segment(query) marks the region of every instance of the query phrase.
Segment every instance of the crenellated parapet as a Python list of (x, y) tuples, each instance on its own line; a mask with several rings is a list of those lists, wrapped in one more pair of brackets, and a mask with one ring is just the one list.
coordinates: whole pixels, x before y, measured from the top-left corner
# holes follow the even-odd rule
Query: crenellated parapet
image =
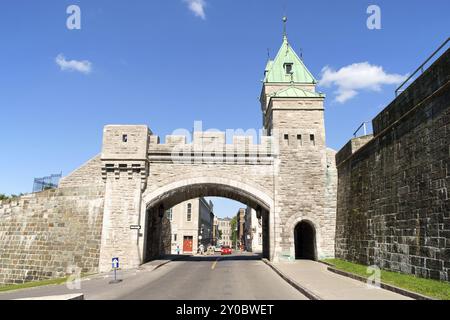
[(232, 143), (227, 143), (226, 132), (194, 132), (192, 141), (188, 143), (188, 137), (180, 135), (168, 135), (165, 139), (165, 143), (161, 143), (159, 137), (155, 135), (145, 126), (110, 125), (104, 128), (103, 145), (101, 157), (102, 163), (102, 174), (103, 180), (110, 178), (118, 179), (122, 177), (135, 178), (138, 174), (144, 182), (148, 174), (148, 162), (198, 163), (215, 163), (222, 162), (226, 164), (272, 164), (274, 158), (278, 153), (276, 140), (271, 136), (260, 136), (260, 144), (253, 144), (253, 136), (232, 136)]
[(149, 162), (171, 161), (175, 163), (215, 163), (222, 162), (226, 164), (271, 164), (277, 152), (275, 140), (270, 136), (260, 136), (260, 144), (253, 144), (253, 136), (233, 136), (232, 143), (227, 143), (226, 132), (194, 132), (193, 139), (189, 144), (186, 136), (178, 135), (172, 135), (166, 136), (164, 144), (161, 144), (159, 138), (152, 136), (149, 146), (148, 155)]

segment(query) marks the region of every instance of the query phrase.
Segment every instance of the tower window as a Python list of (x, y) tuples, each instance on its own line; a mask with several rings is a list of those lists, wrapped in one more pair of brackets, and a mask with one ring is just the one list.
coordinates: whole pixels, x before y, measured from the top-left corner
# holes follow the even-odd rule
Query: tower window
[(288, 134), (284, 134), (284, 140), (289, 140), (289, 135)]
[(285, 67), (286, 74), (292, 74), (293, 64), (291, 63), (287, 63), (286, 62)]
[(297, 135), (297, 140), (299, 145), (302, 145), (302, 135), (300, 134)]
[(315, 145), (315, 138), (314, 134), (311, 134), (310, 136), (310, 140), (312, 145)]
[(122, 134), (122, 141), (126, 143), (128, 140), (128, 135), (124, 134), (123, 136)]

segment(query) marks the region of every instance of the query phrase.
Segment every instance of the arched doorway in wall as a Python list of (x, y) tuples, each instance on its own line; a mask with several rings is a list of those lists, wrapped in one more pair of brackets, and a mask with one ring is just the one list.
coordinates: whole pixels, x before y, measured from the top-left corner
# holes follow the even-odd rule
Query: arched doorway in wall
[[(170, 253), (169, 246), (163, 244), (170, 242), (170, 233), (172, 233), (172, 243), (177, 242), (179, 247), (182, 252), (189, 251), (184, 244), (192, 243), (194, 253), (200, 242), (200, 235), (202, 236), (202, 240), (209, 239), (202, 235), (202, 228), (199, 229), (199, 235), (196, 240), (195, 231), (193, 235), (180, 232), (171, 232), (171, 226), (167, 225), (167, 219), (168, 214), (173, 215), (179, 214), (184, 216), (183, 222), (189, 221), (188, 215), (189, 211), (189, 204), (194, 204), (204, 198), (218, 197), (236, 201), (252, 209), (260, 221), (261, 233), (262, 257), (270, 258), (269, 219), (270, 204), (271, 200), (268, 196), (252, 189), (245, 188), (237, 183), (232, 183), (225, 184), (218, 182), (213, 183), (200, 181), (199, 183), (193, 183), (193, 181), (187, 181), (186, 184), (179, 183), (179, 185), (171, 187), (169, 186), (163, 188), (150, 196), (144, 198), (146, 210), (146, 223), (144, 239), (143, 258), (143, 262), (155, 259), (162, 255)], [(246, 243), (243, 239), (249, 239), (240, 235), (239, 242), (245, 250)], [(172, 208), (181, 206), (182, 214), (177, 210), (171, 213)], [(209, 228), (207, 223), (203, 232), (209, 235)], [(236, 212), (230, 212), (230, 215), (236, 215)], [(176, 230), (180, 228), (179, 223), (177, 224)], [(210, 244), (207, 240), (206, 244)]]
[(316, 243), (316, 231), (313, 224), (309, 221), (303, 220), (297, 224), (294, 230), (295, 252), (295, 258), (298, 259), (317, 260)]

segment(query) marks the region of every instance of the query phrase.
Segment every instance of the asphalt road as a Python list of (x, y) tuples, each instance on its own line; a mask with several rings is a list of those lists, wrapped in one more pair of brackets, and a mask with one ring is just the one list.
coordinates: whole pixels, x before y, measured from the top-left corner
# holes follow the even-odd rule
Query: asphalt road
[(292, 300), (304, 300), (308, 299), (289, 285), (255, 255), (238, 255), (222, 257), (218, 256), (200, 257), (185, 257), (181, 260), (173, 261), (155, 270), (150, 264), (149, 267), (144, 266), (138, 270), (122, 272), (118, 274), (123, 281), (118, 284), (109, 284), (110, 276), (98, 276), (82, 281), (80, 289), (70, 290), (64, 285), (35, 288), (0, 294), (0, 299), (10, 299), (67, 294), (82, 292), (87, 300), (102, 300), (106, 299), (121, 300), (277, 300), (281, 299)]

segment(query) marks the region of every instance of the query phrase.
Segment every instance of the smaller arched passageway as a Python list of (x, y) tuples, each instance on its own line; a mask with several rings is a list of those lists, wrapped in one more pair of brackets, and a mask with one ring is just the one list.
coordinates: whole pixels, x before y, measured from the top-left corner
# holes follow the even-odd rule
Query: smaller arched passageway
[[(269, 219), (272, 204), (271, 198), (261, 190), (239, 183), (223, 183), (220, 181), (211, 182), (201, 181), (186, 181), (186, 183), (178, 183), (172, 186), (169, 185), (144, 196), (145, 215), (146, 217), (145, 230), (144, 251), (143, 258), (144, 262), (155, 259), (165, 254), (168, 254), (167, 245), (164, 245), (170, 237), (171, 231), (171, 226), (167, 218), (167, 214), (168, 210), (179, 204), (188, 202), (193, 199), (215, 197), (225, 198), (239, 202), (255, 210), (258, 218), (262, 223), (262, 257), (270, 258)], [(231, 216), (237, 212), (230, 212)], [(183, 244), (182, 249), (185, 249)]]
[(316, 231), (314, 226), (310, 221), (303, 220), (297, 224), (294, 230), (295, 252), (295, 258), (298, 259), (317, 260), (316, 239)]

